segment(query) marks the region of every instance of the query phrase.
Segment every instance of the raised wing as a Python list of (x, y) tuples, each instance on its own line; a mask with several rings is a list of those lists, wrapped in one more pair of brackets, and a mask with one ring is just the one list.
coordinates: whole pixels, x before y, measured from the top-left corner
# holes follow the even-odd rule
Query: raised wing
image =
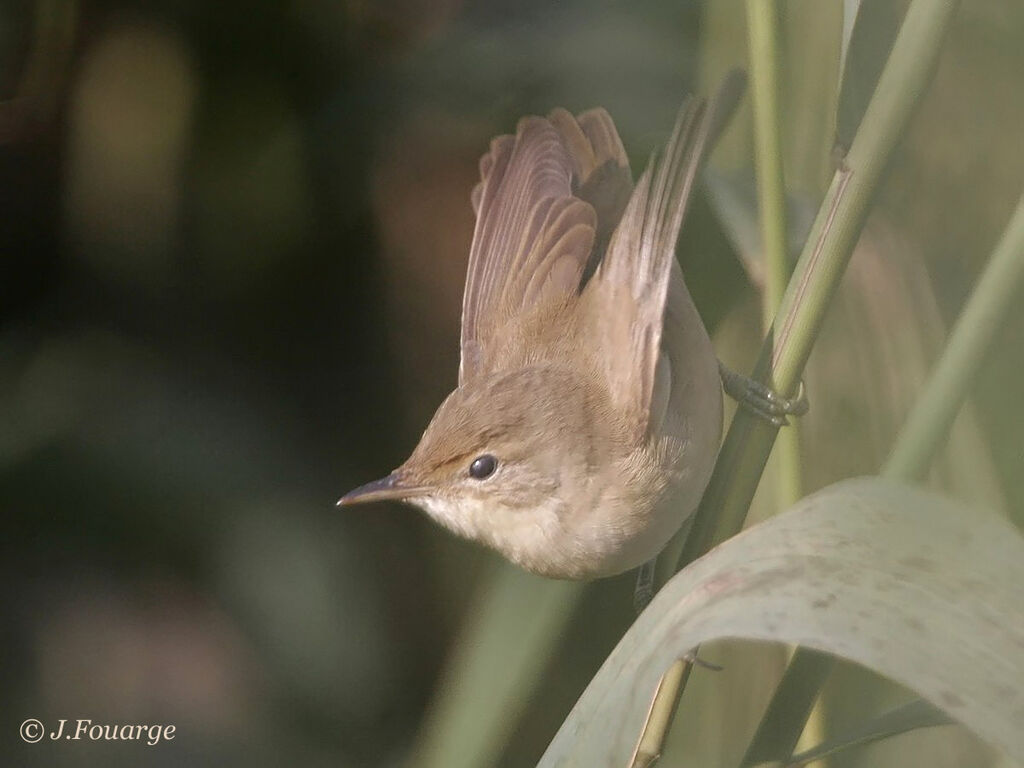
[(653, 158), (638, 182), (593, 278), (586, 285), (583, 308), (588, 336), (594, 340), (594, 351), (605, 374), (614, 406), (635, 421), (637, 431), (647, 431), (660, 355), (664, 313), (676, 243), (699, 168), (741, 96), (745, 78), (738, 71), (727, 78), (709, 105), (699, 99), (690, 99), (682, 106), (670, 139), (661, 157)]
[(477, 218), (467, 271), (462, 318), (460, 385), (500, 365), (489, 353), (496, 347), (495, 338), (511, 319), (542, 302), (575, 300), (585, 279), (593, 269), (595, 254), (602, 253), (629, 197), (631, 183), (627, 158), (610, 118), (604, 110), (592, 110), (575, 118), (560, 108), (546, 118), (532, 117), (521, 119), (515, 136), (498, 136), (480, 162), (481, 181), (471, 195)]

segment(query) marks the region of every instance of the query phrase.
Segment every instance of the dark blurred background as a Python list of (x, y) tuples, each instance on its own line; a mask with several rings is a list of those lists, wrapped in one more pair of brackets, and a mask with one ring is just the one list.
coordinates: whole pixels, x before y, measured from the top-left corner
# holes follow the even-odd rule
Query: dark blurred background
[[(0, 7), (0, 502), (4, 514), (0, 582), (0, 765), (399, 765), (408, 753), (476, 584), (495, 567), (492, 556), (441, 533), (411, 509), (385, 505), (339, 513), (333, 503), (345, 491), (398, 465), (456, 378), (459, 308), (472, 221), (469, 196), (486, 143), (525, 114), (605, 105), (617, 122), (636, 169), (665, 135), (683, 95), (698, 85), (698, 62), (732, 57), (707, 48), (708, 23), (698, 2), (260, 0), (247, 3), (20, 1)], [(908, 152), (886, 197), (906, 236), (927, 252), (942, 315), (953, 318), (1020, 190), (1021, 152), (1008, 159), (995, 149), (1018, 144), (1021, 13), (988, 1), (959, 25), (959, 63), (945, 65), (930, 108), (944, 119), (941, 133), (918, 120), (920, 156)], [(630, 621), (631, 576), (586, 591), (542, 695), (517, 727), (503, 764), (532, 765), (592, 673)], [(699, 307), (712, 329), (735, 306), (755, 295), (704, 199), (694, 209), (680, 252)], [(166, 744), (21, 744), (16, 726), (28, 718), (176, 724), (177, 737)], [(1020, 348), (992, 364), (984, 429), (1011, 501), (1022, 499), (1019, 431), (998, 410), (1024, 379)], [(819, 188), (828, 177), (828, 153), (819, 153), (803, 187)], [(922, 209), (915, 195), (921, 180), (946, 180)], [(964, 212), (957, 228), (934, 231), (955, 210)], [(960, 108), (971, 93), (980, 101), (965, 118)], [(1024, 339), (1021, 316), (1006, 334)]]

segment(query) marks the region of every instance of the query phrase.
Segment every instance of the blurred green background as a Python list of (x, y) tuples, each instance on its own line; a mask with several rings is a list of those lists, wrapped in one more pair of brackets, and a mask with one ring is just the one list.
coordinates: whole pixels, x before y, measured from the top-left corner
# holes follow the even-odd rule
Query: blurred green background
[[(413, 510), (389, 505), (339, 513), (332, 504), (343, 492), (398, 465), (456, 378), (461, 290), (472, 224), (469, 196), (486, 143), (525, 114), (604, 105), (615, 119), (636, 170), (666, 134), (682, 96), (744, 58), (743, 3), (635, 2), (268, 0), (246, 3), (24, 1), (0, 7), (0, 502), (4, 514), (0, 588), (0, 765), (401, 765), (407, 760), (462, 625), (474, 617), (477, 590), (500, 567), (493, 556), (441, 533)], [(1019, 195), (1024, 168), (1021, 146), (1024, 13), (1014, 0), (974, 0), (963, 5), (935, 82), (890, 173), (876, 220), (874, 261), (864, 255), (830, 343), (841, 364), (851, 365), (850, 342), (878, 353), (874, 368), (857, 366), (875, 395), (825, 363), (807, 376), (817, 421), (808, 420), (807, 488), (878, 466), (894, 429)], [(522, 715), (511, 713), (501, 766), (533, 765), (593, 672), (631, 621), (632, 575), (591, 585), (577, 597), (538, 690), (523, 692)], [(812, 211), (830, 174), (838, 30), (816, 26), (823, 3), (787, 2), (787, 175)], [(974, 495), (1018, 514), (1024, 506), (1024, 407), (1024, 311), (1015, 312), (983, 374), (970, 438)], [(759, 338), (755, 293), (707, 199), (693, 209), (679, 253), (699, 307), (729, 357), (744, 362)], [(176, 724), (177, 737), (163, 744), (21, 743), (16, 727), (28, 718)], [(750, 168), (748, 109), (723, 148), (723, 168)], [(886, 339), (916, 324), (927, 342), (885, 358)], [(909, 263), (901, 291), (885, 265)], [(876, 412), (874, 395), (888, 408), (883, 427), (863, 414)], [(848, 422), (868, 433), (859, 444), (849, 434)]]

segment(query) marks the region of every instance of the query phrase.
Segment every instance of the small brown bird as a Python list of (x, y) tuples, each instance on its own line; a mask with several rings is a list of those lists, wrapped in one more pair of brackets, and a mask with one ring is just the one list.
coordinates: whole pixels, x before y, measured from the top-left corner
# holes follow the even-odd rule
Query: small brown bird
[(674, 256), (675, 244), (700, 165), (743, 90), (743, 75), (730, 75), (710, 104), (694, 98), (684, 104), (662, 158), (653, 160), (634, 187), (627, 157), (611, 118), (602, 108), (574, 116), (562, 109), (520, 121), (515, 135), (498, 136), (480, 162), (481, 180), (471, 195), (476, 217), (464, 295), (458, 387), (441, 404), (410, 458), (390, 475), (346, 494), (338, 505), (397, 498), (415, 505), (454, 533), (484, 543), (527, 570), (549, 577), (581, 579), (614, 575), (652, 560), (696, 508), (715, 462), (722, 430), (722, 387), (717, 358)]

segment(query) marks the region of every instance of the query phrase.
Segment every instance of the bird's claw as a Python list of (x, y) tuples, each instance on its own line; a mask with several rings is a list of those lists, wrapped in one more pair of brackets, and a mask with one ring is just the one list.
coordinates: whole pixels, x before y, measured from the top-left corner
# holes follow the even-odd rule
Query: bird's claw
[(633, 597), (633, 606), (637, 616), (643, 611), (652, 599), (654, 591), (654, 582), (656, 558), (652, 558), (651, 560), (643, 564), (638, 568)]
[(775, 427), (783, 427), (789, 423), (786, 416), (802, 416), (808, 411), (809, 405), (803, 381), (801, 379), (796, 395), (791, 398), (784, 398), (764, 383), (732, 371), (719, 362), (721, 377), (725, 391), (742, 407), (767, 421)]
[(708, 662), (698, 657), (696, 648), (695, 649), (683, 655), (683, 660), (692, 665), (701, 667), (712, 671), (719, 672), (724, 670), (723, 666)]

